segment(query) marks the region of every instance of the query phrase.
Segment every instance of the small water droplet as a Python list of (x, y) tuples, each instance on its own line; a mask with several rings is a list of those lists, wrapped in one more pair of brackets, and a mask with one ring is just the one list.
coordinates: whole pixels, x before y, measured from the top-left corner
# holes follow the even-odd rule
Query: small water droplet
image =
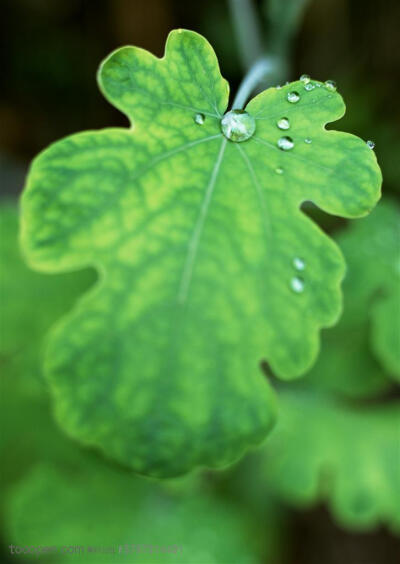
[(371, 150), (374, 149), (375, 146), (375, 142), (371, 140), (368, 140), (366, 143), (367, 145)]
[(285, 136), (279, 139), (277, 143), (278, 146), (281, 150), (286, 151), (293, 149), (294, 145), (293, 139), (291, 137)]
[(311, 80), (309, 75), (305, 74), (302, 74), (300, 77), (300, 82), (301, 80), (304, 84), (308, 84), (310, 81)]
[(304, 89), (307, 91), (311, 91), (315, 89), (315, 85), (313, 83), (309, 82), (310, 83), (305, 84)]
[(304, 139), (304, 141), (306, 144), (310, 144), (312, 143), (312, 139), (308, 137)]
[(299, 271), (303, 271), (304, 270), (306, 265), (304, 260), (298, 257), (295, 257), (293, 260), (293, 265), (295, 269)]
[(254, 134), (256, 127), (256, 123), (254, 117), (243, 110), (234, 109), (226, 113), (221, 120), (221, 129), (226, 138), (234, 142), (240, 142), (245, 141), (250, 138)]
[(195, 123), (201, 125), (203, 125), (205, 121), (205, 115), (201, 113), (197, 113), (194, 118)]
[(300, 100), (300, 96), (298, 92), (294, 91), (287, 93), (287, 100), (291, 103), (296, 103)]
[(279, 129), (284, 130), (288, 130), (290, 127), (290, 123), (288, 118), (286, 117), (282, 117), (277, 121), (277, 125)]
[(276, 173), (281, 175), (281, 173), (282, 175), (284, 171), (282, 167), (277, 167), (275, 170)]
[(283, 87), (281, 85), (277, 85), (276, 88), (276, 89), (280, 89)]
[(291, 289), (296, 293), (300, 293), (303, 292), (304, 288), (304, 283), (303, 279), (297, 276), (296, 276), (291, 279), (290, 284)]
[(326, 80), (324, 84), (325, 88), (333, 92), (335, 92), (337, 88), (336, 82), (332, 80)]

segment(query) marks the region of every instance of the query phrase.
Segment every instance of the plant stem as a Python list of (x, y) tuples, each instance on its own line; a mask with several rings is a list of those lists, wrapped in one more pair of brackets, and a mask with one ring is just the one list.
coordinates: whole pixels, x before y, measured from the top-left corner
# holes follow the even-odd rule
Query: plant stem
[(253, 0), (229, 0), (229, 5), (235, 33), (237, 38), (240, 57), (244, 70), (249, 70), (255, 62), (263, 56), (264, 52), (264, 45), (262, 33), (258, 15), (256, 12)]
[(269, 77), (275, 76), (277, 69), (277, 60), (274, 58), (265, 56), (254, 63), (240, 85), (236, 95), (232, 104), (232, 109), (243, 109), (244, 106), (251, 94), (261, 83), (266, 84)]
[(247, 72), (240, 86), (232, 105), (232, 109), (242, 109), (253, 91), (262, 85), (264, 89), (272, 84), (272, 77), (277, 78), (281, 73), (279, 69), (279, 61), (275, 56), (265, 56), (265, 47), (262, 36), (262, 32), (259, 18), (254, 5), (254, 0), (229, 0), (229, 4), (242, 64)]

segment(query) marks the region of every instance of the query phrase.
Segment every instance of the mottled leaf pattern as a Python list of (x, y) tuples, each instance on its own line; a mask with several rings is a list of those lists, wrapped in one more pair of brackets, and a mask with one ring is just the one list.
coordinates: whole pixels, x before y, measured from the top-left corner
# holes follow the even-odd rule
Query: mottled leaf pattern
[[(120, 48), (104, 61), (99, 72), (99, 85), (106, 98), (129, 117), (132, 127), (80, 133), (52, 145), (33, 161), (22, 202), (22, 245), (32, 267), (52, 273), (93, 265), (100, 274), (99, 283), (54, 330), (47, 353), (46, 368), (59, 421), (69, 434), (142, 472), (157, 476), (178, 475), (197, 465), (219, 467), (236, 460), (246, 447), (261, 442), (271, 427), (275, 414), (275, 399), (258, 365), (264, 357), (278, 376), (288, 379), (301, 375), (312, 364), (318, 351), (318, 330), (335, 322), (340, 312), (340, 284), (344, 271), (343, 258), (334, 243), (299, 210), (302, 202), (310, 199), (327, 212), (351, 218), (367, 214), (379, 198), (380, 172), (374, 155), (360, 139), (349, 134), (324, 130), (324, 125), (345, 113), (342, 97), (315, 80), (311, 91), (300, 81), (262, 93), (251, 101), (246, 109), (256, 120), (256, 134), (244, 143), (233, 143), (222, 135), (220, 120), (228, 104), (228, 86), (221, 76), (215, 54), (204, 38), (192, 32), (180, 30), (170, 33), (163, 60), (135, 47)], [(281, 151), (276, 143), (283, 134), (275, 122), (284, 115), (291, 121), (292, 151)], [(299, 91), (300, 101), (292, 105), (286, 98), (290, 90)], [(300, 278), (293, 261), (298, 257), (307, 265)]]

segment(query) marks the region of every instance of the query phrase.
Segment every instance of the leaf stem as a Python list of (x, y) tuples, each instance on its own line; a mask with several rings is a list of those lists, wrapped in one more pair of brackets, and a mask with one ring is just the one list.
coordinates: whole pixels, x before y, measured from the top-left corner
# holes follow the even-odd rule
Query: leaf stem
[(232, 109), (242, 109), (253, 91), (262, 83), (267, 83), (268, 78), (272, 78), (275, 74), (277, 70), (277, 60), (273, 57), (264, 56), (253, 64), (240, 85), (236, 95), (232, 104)]
[(240, 57), (243, 68), (247, 71), (253, 66), (254, 62), (261, 58), (265, 51), (265, 47), (259, 18), (255, 8), (253, 0), (229, 0), (229, 6), (234, 29), (237, 40)]

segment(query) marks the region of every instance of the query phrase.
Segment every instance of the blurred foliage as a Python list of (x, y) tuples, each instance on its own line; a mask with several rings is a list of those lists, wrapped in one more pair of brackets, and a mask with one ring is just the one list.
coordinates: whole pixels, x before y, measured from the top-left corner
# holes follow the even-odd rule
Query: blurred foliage
[[(289, 502), (305, 506), (320, 500), (326, 500), (340, 523), (347, 527), (369, 528), (383, 521), (400, 535), (400, 400), (395, 396), (386, 395), (386, 401), (379, 401), (379, 391), (395, 389), (390, 377), (398, 374), (400, 365), (394, 357), (399, 354), (399, 310), (400, 304), (397, 293), (399, 288), (399, 245), (400, 211), (394, 201), (387, 200), (381, 202), (369, 216), (355, 222), (337, 237), (346, 259), (348, 269), (344, 285), (344, 314), (336, 327), (325, 331), (321, 353), (316, 363), (302, 383), (280, 388), (280, 415), (277, 425), (263, 450), (263, 479)], [(368, 402), (362, 401), (364, 397), (377, 398)], [(378, 361), (372, 358), (377, 349)], [(385, 322), (382, 326), (382, 309)]]

